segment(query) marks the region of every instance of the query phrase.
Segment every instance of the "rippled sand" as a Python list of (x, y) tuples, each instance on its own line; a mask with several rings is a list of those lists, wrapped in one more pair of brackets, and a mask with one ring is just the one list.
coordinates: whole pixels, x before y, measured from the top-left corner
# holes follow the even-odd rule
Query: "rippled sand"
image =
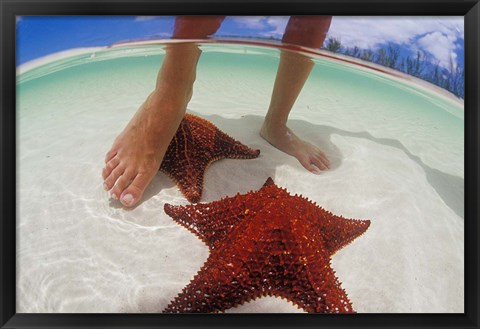
[[(269, 176), (292, 193), (302, 194), (336, 214), (351, 218), (372, 220), (368, 231), (332, 257), (332, 265), (356, 312), (464, 312), (464, 243), (463, 196), (464, 180), (463, 107), (435, 92), (378, 72), (325, 58), (317, 58), (315, 68), (291, 114), (290, 127), (305, 139), (320, 146), (332, 160), (332, 169), (317, 176), (307, 173), (298, 161), (280, 152), (257, 135), (270, 98), (279, 54), (273, 49), (236, 45), (207, 45), (204, 49), (189, 111), (208, 119), (230, 135), (253, 148), (261, 149), (260, 157), (253, 160), (221, 160), (211, 165), (206, 173), (202, 203), (258, 189)], [(103, 190), (101, 172), (105, 152), (153, 87), (163, 55), (161, 47), (139, 47), (89, 50), (79, 55), (24, 67), (19, 70), (17, 92), (17, 312), (160, 312), (192, 278), (208, 257), (208, 247), (163, 212), (164, 203), (187, 204), (173, 182), (161, 172), (156, 176), (140, 205), (130, 210), (124, 209)], [(229, 311), (234, 312), (301, 312), (283, 299), (262, 298)]]

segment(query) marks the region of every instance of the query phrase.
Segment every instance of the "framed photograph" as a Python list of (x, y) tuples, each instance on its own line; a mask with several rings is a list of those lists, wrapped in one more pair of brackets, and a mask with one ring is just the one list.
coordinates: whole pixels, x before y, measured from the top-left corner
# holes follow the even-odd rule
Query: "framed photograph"
[(1, 1), (1, 143), (1, 328), (80, 327), (184, 328), (231, 327), (286, 328), (427, 327), (478, 328), (478, 143), (480, 6), (477, 1), (368, 2), (354, 1), (249, 2), (135, 1)]

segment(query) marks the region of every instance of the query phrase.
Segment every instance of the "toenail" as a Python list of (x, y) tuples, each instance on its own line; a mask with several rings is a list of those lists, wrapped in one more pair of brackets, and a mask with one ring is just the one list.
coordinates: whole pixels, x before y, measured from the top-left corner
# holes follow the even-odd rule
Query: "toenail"
[(317, 167), (314, 165), (311, 167), (311, 172), (315, 174), (321, 174), (321, 170)]
[(118, 200), (118, 198), (116, 194), (114, 193), (112, 193), (111, 196), (114, 200)]
[(131, 194), (127, 194), (122, 197), (122, 201), (126, 203), (127, 204), (131, 204), (134, 198), (133, 197)]

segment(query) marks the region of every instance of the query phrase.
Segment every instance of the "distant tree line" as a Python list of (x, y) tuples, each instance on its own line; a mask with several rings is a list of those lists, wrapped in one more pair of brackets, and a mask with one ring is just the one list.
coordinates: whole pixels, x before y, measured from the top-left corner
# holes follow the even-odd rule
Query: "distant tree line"
[(462, 99), (464, 98), (464, 68), (457, 66), (451, 59), (448, 69), (441, 67), (438, 62), (433, 64), (426, 60), (425, 56), (419, 50), (413, 58), (409, 56), (400, 58), (400, 49), (397, 45), (389, 44), (382, 47), (374, 51), (367, 49), (361, 49), (357, 47), (344, 47), (339, 39), (331, 37), (326, 40), (323, 48), (330, 51), (347, 55), (395, 69), (408, 74), (430, 82), (451, 92)]

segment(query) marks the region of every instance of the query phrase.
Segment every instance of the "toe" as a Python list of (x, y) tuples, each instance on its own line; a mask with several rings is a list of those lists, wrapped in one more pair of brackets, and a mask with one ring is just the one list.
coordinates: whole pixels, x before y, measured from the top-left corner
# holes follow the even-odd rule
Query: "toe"
[(315, 165), (314, 164), (310, 164), (310, 165), (307, 169), (311, 172), (318, 175), (321, 173), (321, 169)]
[(319, 156), (320, 156), (320, 157), (323, 161), (324, 164), (329, 168), (330, 168), (330, 161), (326, 155), (322, 152), (321, 152)]
[(312, 163), (316, 165), (318, 167), (323, 170), (326, 170), (330, 168), (330, 163), (327, 157), (322, 153), (320, 153), (312, 158)]
[(324, 166), (320, 164), (319, 166), (315, 165), (316, 164), (312, 162), (311, 158), (307, 156), (308, 157), (304, 157), (298, 158), (298, 159), (303, 166), (305, 168), (309, 171), (316, 174), (320, 174), (321, 172), (321, 170)]
[(123, 191), (120, 197), (122, 204), (128, 207), (131, 207), (138, 203), (142, 196), (147, 186), (150, 182), (154, 176), (143, 174), (138, 174), (133, 180), (129, 186)]
[(118, 199), (122, 194), (123, 192), (132, 181), (135, 177), (136, 173), (132, 171), (127, 169), (118, 179), (115, 183), (111, 191), (111, 194), (114, 199)]
[(103, 169), (102, 174), (103, 179), (105, 180), (118, 165), (119, 165), (120, 161), (118, 158), (119, 157), (114, 157), (108, 161)]
[(113, 149), (108, 152), (107, 153), (105, 157), (105, 163), (109, 162), (117, 153), (117, 150), (113, 150)]
[(107, 191), (111, 189), (114, 185), (118, 178), (124, 173), (125, 169), (123, 166), (119, 165), (109, 174), (109, 175), (104, 181), (104, 187)]

